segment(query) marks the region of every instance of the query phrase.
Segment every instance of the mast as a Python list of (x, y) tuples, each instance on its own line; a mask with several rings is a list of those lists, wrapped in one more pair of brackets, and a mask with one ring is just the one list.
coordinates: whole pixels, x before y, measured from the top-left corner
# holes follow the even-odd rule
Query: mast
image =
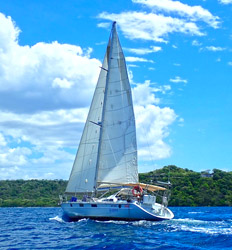
[(102, 121), (100, 127), (100, 132), (98, 148), (97, 158), (95, 174), (94, 185), (95, 194), (96, 196), (97, 188), (97, 181), (100, 159), (101, 148), (102, 138), (102, 130), (104, 122), (105, 112), (106, 102), (108, 89), (109, 77), (109, 73), (108, 73), (110, 69), (111, 60), (112, 52), (112, 47), (114, 36), (114, 31), (116, 28), (116, 21), (114, 21), (112, 25), (112, 27), (110, 36), (109, 40), (111, 41), (110, 44), (110, 48), (108, 56), (108, 68), (107, 72), (105, 89), (103, 105), (102, 112)]

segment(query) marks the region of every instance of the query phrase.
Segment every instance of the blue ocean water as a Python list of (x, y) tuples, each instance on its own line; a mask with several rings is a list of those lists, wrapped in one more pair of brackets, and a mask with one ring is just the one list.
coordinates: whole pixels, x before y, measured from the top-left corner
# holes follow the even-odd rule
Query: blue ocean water
[(77, 222), (65, 222), (62, 218), (62, 210), (59, 208), (0, 208), (0, 250), (11, 249), (86, 249), (186, 249), (232, 249), (232, 207), (203, 207), (190, 208), (182, 207), (180, 208), (171, 208), (175, 215), (174, 219), (170, 221), (157, 222), (141, 221), (134, 222), (112, 221), (101, 222), (87, 219), (83, 219)]

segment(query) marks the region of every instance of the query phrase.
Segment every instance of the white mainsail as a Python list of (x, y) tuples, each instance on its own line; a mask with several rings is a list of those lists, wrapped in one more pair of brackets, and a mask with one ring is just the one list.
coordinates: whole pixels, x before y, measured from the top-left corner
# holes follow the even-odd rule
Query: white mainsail
[(135, 121), (132, 100), (131, 91), (124, 57), (117, 34), (115, 26), (112, 31), (112, 41), (110, 55), (109, 67), (107, 79), (106, 97), (105, 102), (105, 107), (102, 124), (102, 135), (100, 149), (99, 169), (98, 170), (97, 179), (99, 183), (103, 182), (120, 183), (133, 183), (138, 182), (137, 161), (137, 147), (136, 138)]
[(100, 74), (91, 105), (83, 133), (66, 190), (66, 193), (83, 193), (96, 191), (97, 186), (103, 183), (138, 183), (137, 158), (137, 149), (135, 125), (135, 121), (130, 86), (126, 68), (125, 59), (119, 41), (114, 23)]

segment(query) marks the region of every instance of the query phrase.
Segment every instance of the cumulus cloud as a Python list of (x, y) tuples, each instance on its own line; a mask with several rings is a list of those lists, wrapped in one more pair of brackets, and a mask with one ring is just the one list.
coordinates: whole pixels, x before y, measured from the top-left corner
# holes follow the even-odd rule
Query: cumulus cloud
[(71, 81), (68, 81), (68, 80), (64, 78), (64, 79), (59, 78), (55, 78), (52, 83), (52, 87), (68, 88), (70, 88), (75, 84)]
[[(203, 36), (202, 26), (201, 24), (201, 28), (197, 23), (205, 23), (213, 28), (218, 28), (219, 24), (219, 18), (210, 13), (209, 11), (200, 6), (192, 6), (182, 3), (178, 1), (164, 0), (133, 0), (134, 3), (145, 5), (149, 10), (148, 12), (134, 11), (123, 12), (118, 14), (114, 13), (110, 13), (104, 12), (99, 14), (99, 18), (112, 21), (117, 20), (120, 27), (125, 36), (130, 39), (135, 39), (152, 40), (158, 42), (167, 42), (168, 35), (172, 33), (182, 33), (190, 35)], [(104, 26), (104, 22), (102, 25), (101, 23), (98, 25)]]
[(18, 43), (19, 30), (9, 16), (7, 17), (0, 13), (0, 35), (1, 39), (0, 44), (0, 106), (6, 110), (18, 112), (32, 112), (46, 109), (51, 110), (56, 108), (60, 108), (64, 106), (73, 108), (78, 105), (86, 105), (90, 99), (98, 76), (100, 61), (89, 58), (91, 51), (90, 49), (83, 50), (81, 47), (67, 44), (61, 44), (57, 42), (53, 42), (49, 44), (45, 43), (38, 43), (32, 46), (20, 46)]
[(156, 104), (160, 104), (160, 99), (156, 95), (160, 93), (164, 94), (172, 89), (170, 85), (157, 86), (157, 84), (154, 84), (149, 81), (145, 81), (144, 83), (137, 84), (132, 90), (134, 103), (134, 107), (136, 120), (137, 136), (139, 160), (144, 161), (157, 160), (169, 157), (171, 154), (171, 148), (165, 141), (169, 134), (169, 128), (174, 121), (176, 120), (177, 116), (174, 111), (174, 110), (168, 107), (161, 108)]
[[(90, 58), (92, 48), (83, 49), (79, 46), (65, 44), (61, 44), (57, 42), (47, 43), (38, 43), (32, 46), (23, 46), (19, 45), (18, 40), (20, 30), (12, 20), (11, 17), (6, 17), (4, 14), (0, 13), (0, 103), (0, 115), (1, 119), (0, 124), (0, 164), (1, 178), (27, 178), (50, 176), (62, 178), (67, 178), (74, 158), (73, 152), (68, 152), (74, 146), (76, 150), (80, 136), (80, 132), (87, 115), (87, 107), (90, 103), (98, 75), (101, 62), (94, 58)], [(55, 168), (65, 165), (69, 166), (59, 177), (60, 170)], [(51, 168), (54, 168), (54, 175), (51, 174)], [(76, 135), (76, 140), (73, 139), (73, 135)], [(47, 171), (50, 171), (50, 175), (47, 175)], [(67, 152), (66, 147), (70, 149)]]
[(139, 154), (140, 159), (145, 160), (149, 160), (151, 159), (156, 160), (166, 158), (171, 155), (171, 149), (169, 145), (165, 143), (165, 139), (169, 134), (169, 126), (175, 121), (176, 117), (175, 111), (167, 107), (163, 108), (154, 105), (148, 104), (144, 106), (139, 105), (135, 105), (136, 124), (138, 132), (138, 147), (140, 147)]
[(155, 94), (153, 93), (157, 92), (156, 89), (150, 86), (150, 82), (148, 81), (144, 82), (146, 83), (141, 84), (137, 84), (135, 88), (133, 88), (133, 94), (135, 102), (135, 105), (144, 106), (148, 104), (157, 104), (160, 102), (159, 98), (155, 97)]
[(5, 139), (3, 135), (2, 134), (1, 132), (0, 135), (0, 146), (6, 146), (6, 144), (7, 144)]
[[(47, 171), (53, 171), (56, 178), (68, 178), (74, 158), (73, 153), (76, 151), (86, 117), (87, 113), (87, 108), (80, 108), (76, 109), (59, 110), (47, 111), (42, 111), (38, 113), (30, 114), (20, 114), (9, 112), (0, 111), (1, 120), (0, 127), (0, 131), (2, 131), (0, 138), (1, 147), (0, 158), (0, 172), (2, 168), (10, 170), (16, 166), (20, 169), (18, 177), (23, 178), (43, 178)], [(15, 176), (10, 176), (11, 172), (9, 172), (7, 178), (14, 180)], [(66, 165), (62, 172), (60, 168), (62, 165)], [(0, 177), (6, 176), (6, 173)]]

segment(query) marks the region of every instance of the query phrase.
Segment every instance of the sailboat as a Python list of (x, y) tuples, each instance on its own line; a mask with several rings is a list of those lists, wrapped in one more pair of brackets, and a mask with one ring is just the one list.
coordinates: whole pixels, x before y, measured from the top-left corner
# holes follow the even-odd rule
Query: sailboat
[[(101, 220), (158, 220), (172, 219), (174, 216), (171, 210), (167, 208), (168, 203), (167, 188), (149, 184), (139, 183), (138, 176), (137, 153), (136, 130), (131, 91), (127, 71), (124, 55), (119, 40), (116, 28), (116, 22), (113, 22), (109, 40), (100, 73), (77, 153), (64, 196), (61, 197), (61, 205), (64, 215), (72, 220), (78, 220), (83, 218), (87, 218)], [(161, 201), (159, 204), (157, 200)]]

